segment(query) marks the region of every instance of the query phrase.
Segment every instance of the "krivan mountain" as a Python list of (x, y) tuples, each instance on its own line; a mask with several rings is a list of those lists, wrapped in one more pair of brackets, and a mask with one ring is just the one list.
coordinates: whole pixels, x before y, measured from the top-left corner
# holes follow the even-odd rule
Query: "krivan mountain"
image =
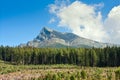
[(71, 33), (67, 33), (67, 32), (65, 33), (59, 32), (55, 30), (51, 29), (47, 27), (44, 27), (37, 36), (36, 38), (30, 41), (29, 41), (25, 44), (21, 44), (18, 46), (22, 47), (26, 46), (37, 47), (41, 47), (39, 48), (44, 47), (54, 47), (58, 48), (65, 47), (69, 47), (84, 48), (91, 48), (93, 47), (98, 48), (102, 48), (108, 46), (113, 46), (113, 44), (103, 43), (95, 41), (81, 37), (78, 36), (78, 35)]

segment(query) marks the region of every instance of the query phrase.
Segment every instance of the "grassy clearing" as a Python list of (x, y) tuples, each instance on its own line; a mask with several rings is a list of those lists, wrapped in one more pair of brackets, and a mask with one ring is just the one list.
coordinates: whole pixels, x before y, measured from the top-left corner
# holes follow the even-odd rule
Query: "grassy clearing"
[(120, 80), (120, 68), (115, 67), (113, 68), (108, 67), (104, 68), (92, 67), (82, 67), (74, 65), (69, 65), (65, 64), (67, 65), (62, 64), (52, 65), (12, 65), (6, 62), (0, 61), (0, 79), (11, 80)]
[(45, 69), (43, 70), (48, 69), (75, 69), (76, 68), (77, 69), (81, 67), (75, 65), (71, 65), (65, 64), (67, 65), (62, 64), (48, 65), (13, 65), (7, 62), (1, 61), (0, 62), (0, 74), (5, 74), (19, 71), (26, 70), (34, 70)]

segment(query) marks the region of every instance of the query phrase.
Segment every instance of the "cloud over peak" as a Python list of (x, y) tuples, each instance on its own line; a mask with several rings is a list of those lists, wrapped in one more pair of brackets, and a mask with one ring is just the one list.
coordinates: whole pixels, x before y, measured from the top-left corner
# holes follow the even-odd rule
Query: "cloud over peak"
[(105, 21), (104, 24), (105, 27), (107, 32), (108, 32), (109, 36), (109, 38), (110, 42), (119, 43), (120, 45), (120, 40), (119, 42), (120, 38), (120, 5), (118, 6), (116, 6), (113, 8), (112, 9), (109, 13), (108, 16)]
[[(112, 27), (113, 29), (114, 27), (119, 30), (120, 30), (118, 26), (120, 25), (119, 20), (120, 22), (120, 9), (118, 5), (118, 7), (114, 7), (110, 12), (108, 15), (108, 17), (105, 21), (105, 22), (102, 21), (102, 17), (101, 12), (99, 9), (99, 8), (103, 7), (104, 4), (103, 3), (91, 5), (86, 4), (79, 1), (76, 1), (70, 4), (68, 4), (64, 3), (64, 5), (52, 4), (50, 6), (50, 13), (54, 14), (58, 19), (59, 21), (58, 25), (63, 27), (67, 27), (69, 29), (74, 33), (82, 37), (88, 38), (93, 40), (105, 42), (108, 42), (108, 40), (111, 40), (111, 42), (115, 42), (114, 41), (110, 39), (111, 35), (116, 34), (116, 32), (110, 33), (111, 32)], [(109, 24), (111, 21), (115, 23), (110, 25)], [(120, 38), (120, 36), (116, 36), (116, 38)], [(118, 31), (119, 32), (120, 34), (120, 31)], [(111, 29), (108, 29), (110, 28), (111, 28)], [(116, 20), (113, 20), (114, 19)]]

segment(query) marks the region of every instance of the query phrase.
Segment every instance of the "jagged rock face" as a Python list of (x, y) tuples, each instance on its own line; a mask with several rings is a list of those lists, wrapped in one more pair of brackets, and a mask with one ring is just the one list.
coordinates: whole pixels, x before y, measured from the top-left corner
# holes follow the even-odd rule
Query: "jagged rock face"
[(36, 37), (36, 39), (41, 41), (48, 40), (54, 37), (53, 31), (52, 30), (45, 27), (41, 30), (40, 34)]
[(102, 43), (91, 40), (84, 38), (78, 36), (72, 33), (63, 33), (50, 29), (46, 27), (44, 27), (40, 32), (38, 36), (34, 39), (33, 40), (28, 42), (27, 44), (21, 45), (20, 45), (21, 47), (24, 46), (40, 47), (69, 47), (67, 46), (72, 47), (82, 47), (86, 48), (97, 47), (97, 48), (101, 47), (112, 46), (112, 44), (110, 44)]

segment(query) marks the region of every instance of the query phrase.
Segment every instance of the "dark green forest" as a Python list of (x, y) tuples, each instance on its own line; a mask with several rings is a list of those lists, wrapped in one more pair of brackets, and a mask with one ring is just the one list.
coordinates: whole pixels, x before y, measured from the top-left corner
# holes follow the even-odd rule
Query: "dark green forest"
[(33, 64), (37, 65), (38, 64), (72, 64), (82, 66), (99, 67), (113, 67), (120, 66), (120, 47), (114, 47), (98, 48), (88, 48), (90, 49), (86, 48), (38, 48), (26, 47), (20, 48), (22, 47), (13, 47), (5, 46), (7, 47), (1, 46), (0, 49), (0, 60), (7, 61), (11, 63), (12, 64), (20, 64), (24, 65)]

